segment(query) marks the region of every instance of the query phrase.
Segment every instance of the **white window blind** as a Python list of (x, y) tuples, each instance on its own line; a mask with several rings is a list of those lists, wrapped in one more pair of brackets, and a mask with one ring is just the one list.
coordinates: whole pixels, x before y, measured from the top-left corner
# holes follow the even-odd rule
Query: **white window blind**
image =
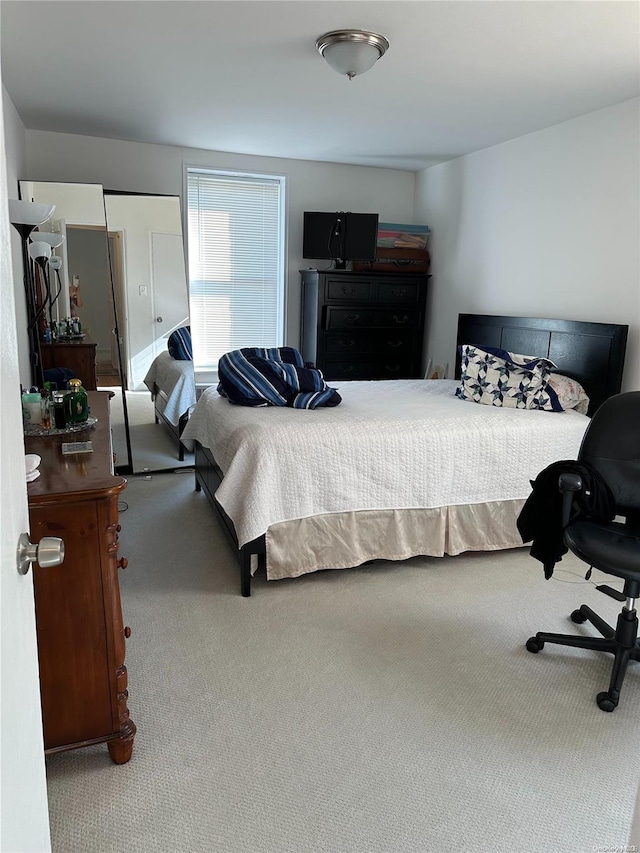
[(249, 175), (232, 175), (188, 168), (187, 176), (188, 236), (191, 322), (195, 370), (216, 370), (220, 356), (231, 350), (250, 346), (269, 347), (282, 345), (284, 288), (283, 259), (283, 210), (284, 178)]

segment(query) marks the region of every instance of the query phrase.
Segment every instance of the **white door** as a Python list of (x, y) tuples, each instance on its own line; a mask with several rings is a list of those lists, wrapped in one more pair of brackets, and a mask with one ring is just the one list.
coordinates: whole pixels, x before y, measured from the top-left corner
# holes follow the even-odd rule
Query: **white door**
[(0, 358), (2, 366), (0, 373), (0, 465), (2, 487), (0, 494), (0, 609), (1, 672), (2, 686), (0, 705), (1, 723), (0, 850), (14, 853), (50, 851), (50, 840), (39, 685), (32, 572), (22, 575), (17, 572), (16, 553), (20, 534), (29, 530), (16, 335), (14, 291), (11, 257), (13, 244), (14, 258), (21, 258), (19, 237), (8, 221), (7, 202), (6, 160), (0, 87)]
[(167, 348), (167, 339), (171, 332), (189, 322), (189, 310), (182, 236), (174, 234), (151, 232), (152, 260), (152, 271), (151, 275), (154, 311), (154, 336), (153, 353), (154, 357)]

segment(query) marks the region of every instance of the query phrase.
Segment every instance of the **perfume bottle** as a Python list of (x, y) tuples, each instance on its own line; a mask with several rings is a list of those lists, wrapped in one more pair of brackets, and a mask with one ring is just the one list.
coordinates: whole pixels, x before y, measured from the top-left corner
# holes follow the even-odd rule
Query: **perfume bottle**
[(86, 421), (88, 417), (88, 399), (87, 394), (79, 379), (72, 379), (68, 381), (69, 391), (65, 396), (64, 402), (65, 406), (65, 416), (68, 424), (77, 424)]
[(63, 429), (67, 426), (65, 407), (65, 397), (67, 396), (67, 392), (61, 391), (53, 391), (53, 412), (54, 424), (56, 429)]
[(40, 402), (41, 408), (41, 428), (47, 430), (51, 429), (51, 398), (48, 390), (44, 389), (41, 393), (41, 398)]

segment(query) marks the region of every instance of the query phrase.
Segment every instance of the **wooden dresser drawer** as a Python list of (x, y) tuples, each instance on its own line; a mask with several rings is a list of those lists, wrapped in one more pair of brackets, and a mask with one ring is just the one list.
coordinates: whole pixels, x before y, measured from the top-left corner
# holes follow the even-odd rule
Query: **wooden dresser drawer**
[(344, 380), (394, 379), (411, 378), (414, 374), (412, 360), (409, 358), (388, 356), (388, 358), (371, 357), (344, 361), (333, 361), (327, 358), (323, 372), (326, 382)]
[(345, 280), (344, 276), (337, 278), (332, 278), (328, 276), (325, 284), (327, 301), (351, 301), (366, 302), (374, 298), (375, 291), (373, 282), (368, 279), (359, 278), (356, 280)]
[(376, 294), (376, 298), (378, 302), (392, 303), (396, 305), (401, 304), (419, 304), (422, 292), (420, 282), (415, 282), (395, 279), (391, 279), (387, 281), (379, 281), (377, 285)]
[(400, 308), (377, 308), (361, 307), (353, 308), (326, 306), (326, 329), (389, 328), (419, 328), (423, 322), (421, 312)]
[(338, 356), (342, 359), (361, 354), (392, 354), (396, 356), (413, 354), (417, 340), (416, 332), (405, 330), (378, 330), (334, 332), (327, 332), (324, 337), (324, 352), (327, 357), (333, 357)]

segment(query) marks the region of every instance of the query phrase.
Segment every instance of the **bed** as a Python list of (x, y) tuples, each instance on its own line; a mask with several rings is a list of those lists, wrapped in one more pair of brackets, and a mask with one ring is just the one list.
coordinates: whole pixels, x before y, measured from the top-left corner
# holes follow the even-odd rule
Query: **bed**
[(196, 401), (195, 373), (192, 360), (175, 360), (168, 351), (164, 351), (154, 359), (144, 379), (144, 383), (150, 391), (154, 402), (155, 422), (162, 423), (177, 442), (179, 460), (184, 461), (184, 446), (181, 440), (181, 436), (188, 421), (190, 412)]
[[(530, 480), (552, 461), (576, 457), (589, 418), (574, 411), (556, 413), (478, 405), (455, 398), (456, 379), (335, 383), (344, 399), (339, 407), (309, 411), (273, 407), (253, 409), (231, 405), (211, 388), (203, 393), (183, 434), (183, 441), (195, 450), (196, 489), (203, 490), (236, 548), (240, 559), (242, 596), (250, 596), (252, 572), (263, 555), (268, 580), (296, 576), (315, 570), (356, 566), (373, 559), (401, 560), (416, 555), (439, 556), (471, 550), (492, 550), (523, 546), (514, 523), (530, 490)], [(590, 397), (590, 415), (604, 399), (620, 390), (628, 327), (619, 325), (464, 314), (459, 317), (457, 343), (491, 346), (548, 357), (556, 363), (558, 371), (581, 382)]]

